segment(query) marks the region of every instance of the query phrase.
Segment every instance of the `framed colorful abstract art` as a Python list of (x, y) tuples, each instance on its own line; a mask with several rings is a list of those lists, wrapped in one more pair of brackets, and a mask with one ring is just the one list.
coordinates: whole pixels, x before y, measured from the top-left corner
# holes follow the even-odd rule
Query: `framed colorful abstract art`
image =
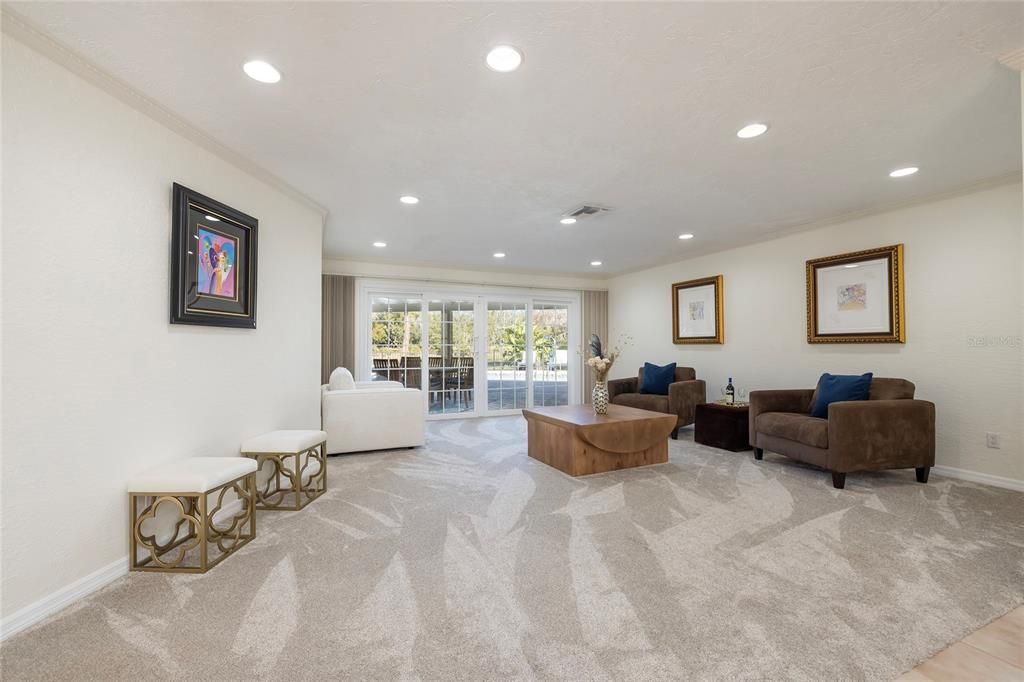
[(904, 343), (906, 337), (905, 308), (903, 285), (903, 244), (810, 260), (806, 263), (807, 309), (807, 337), (809, 343)]
[(724, 328), (723, 275), (704, 278), (672, 284), (673, 344), (724, 344)]
[(173, 189), (171, 276), (171, 323), (248, 328), (256, 328), (256, 294), (258, 221), (252, 217), (192, 190), (175, 183)]

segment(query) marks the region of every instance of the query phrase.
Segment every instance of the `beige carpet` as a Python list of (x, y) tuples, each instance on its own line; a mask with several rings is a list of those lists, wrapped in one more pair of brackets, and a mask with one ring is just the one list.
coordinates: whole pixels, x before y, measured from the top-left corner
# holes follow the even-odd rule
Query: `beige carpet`
[(686, 430), (665, 465), (574, 480), (525, 456), (525, 423), (519, 418), (432, 422), (426, 449), (336, 457), (329, 464), (329, 493), (301, 512), (259, 513), (257, 540), (205, 576), (131, 575), (2, 646), (3, 680), (255, 679), (688, 679), (887, 680), (1024, 601), (1024, 495), (934, 476), (930, 485), (916, 484), (912, 471), (849, 476), (846, 491), (833, 490), (827, 475), (770, 454), (756, 463), (750, 453), (735, 454), (696, 446)]

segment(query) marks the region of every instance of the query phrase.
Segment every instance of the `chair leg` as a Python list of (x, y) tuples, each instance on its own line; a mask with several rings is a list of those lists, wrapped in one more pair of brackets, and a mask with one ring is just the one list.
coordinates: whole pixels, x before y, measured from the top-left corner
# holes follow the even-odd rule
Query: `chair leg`
[(929, 477), (930, 467), (927, 466), (923, 467), (918, 467), (915, 469), (917, 482), (922, 483), (927, 483)]
[(678, 434), (679, 428), (678, 426), (673, 429), (673, 430), (670, 435), (672, 439), (678, 439)]
[(845, 487), (846, 473), (842, 473), (833, 471), (832, 474), (832, 480), (834, 488), (838, 489), (842, 489)]
[(762, 460), (764, 452), (763, 448), (755, 447), (754, 450), (754, 456), (755, 460)]

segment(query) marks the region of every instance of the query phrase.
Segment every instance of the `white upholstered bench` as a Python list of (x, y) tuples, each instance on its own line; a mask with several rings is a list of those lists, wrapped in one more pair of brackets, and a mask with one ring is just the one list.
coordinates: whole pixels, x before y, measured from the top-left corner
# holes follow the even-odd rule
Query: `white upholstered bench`
[(299, 510), (326, 491), (326, 447), (327, 433), (319, 430), (277, 430), (249, 439), (241, 445), (241, 454), (258, 462), (256, 509), (261, 510)]
[[(203, 573), (249, 542), (255, 535), (255, 481), (256, 463), (244, 457), (199, 457), (170, 462), (136, 475), (128, 482), (130, 531), (130, 569), (141, 571), (166, 571)], [(164, 507), (168, 507), (176, 515), (167, 519)], [(211, 545), (218, 551), (210, 558)], [(212, 508), (210, 496), (215, 494)]]

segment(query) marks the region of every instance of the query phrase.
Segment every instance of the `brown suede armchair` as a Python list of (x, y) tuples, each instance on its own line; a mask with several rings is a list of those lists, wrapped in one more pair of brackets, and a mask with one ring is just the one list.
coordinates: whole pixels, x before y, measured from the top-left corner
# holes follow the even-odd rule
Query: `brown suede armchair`
[(694, 423), (696, 405), (706, 402), (706, 388), (704, 380), (698, 380), (694, 369), (687, 367), (675, 367), (674, 383), (669, 384), (668, 395), (646, 394), (639, 393), (639, 388), (643, 382), (643, 368), (639, 369), (637, 377), (611, 380), (608, 383), (609, 399), (611, 403), (652, 411), (677, 415), (677, 423), (671, 434), (673, 439), (678, 438), (678, 428)]
[(928, 401), (914, 399), (915, 385), (909, 381), (892, 378), (872, 378), (869, 400), (831, 403), (826, 420), (809, 416), (818, 390), (763, 390), (750, 392), (749, 435), (756, 459), (761, 460), (766, 449), (831, 471), (834, 488), (844, 488), (847, 473), (867, 470), (915, 468), (918, 482), (926, 483), (935, 458), (935, 405)]

